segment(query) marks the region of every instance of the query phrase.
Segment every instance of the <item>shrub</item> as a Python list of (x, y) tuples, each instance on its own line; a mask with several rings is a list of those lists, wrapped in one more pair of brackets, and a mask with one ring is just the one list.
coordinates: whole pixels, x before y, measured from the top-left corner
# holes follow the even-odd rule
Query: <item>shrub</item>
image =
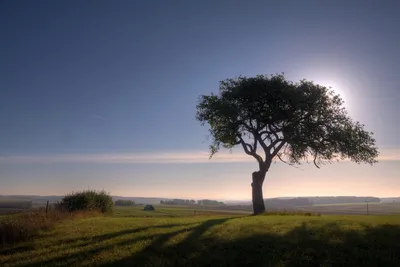
[(114, 204), (112, 198), (109, 194), (104, 191), (99, 191), (99, 192), (91, 190), (76, 192), (65, 196), (58, 205), (59, 208), (64, 209), (71, 212), (74, 211), (84, 210), (87, 211), (99, 211), (103, 213), (112, 213)]

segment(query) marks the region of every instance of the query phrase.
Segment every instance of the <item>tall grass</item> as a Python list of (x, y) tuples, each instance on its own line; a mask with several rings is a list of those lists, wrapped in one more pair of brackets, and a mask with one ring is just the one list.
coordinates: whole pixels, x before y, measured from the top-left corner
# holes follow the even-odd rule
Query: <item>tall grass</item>
[(111, 196), (104, 191), (99, 192), (91, 190), (73, 193), (66, 196), (56, 205), (56, 209), (47, 210), (43, 209), (34, 211), (30, 211), (3, 217), (0, 221), (0, 245), (5, 245), (12, 244), (32, 238), (39, 234), (41, 232), (51, 228), (61, 221), (70, 219), (94, 216), (95, 215), (112, 213), (114, 204)]
[(47, 212), (44, 210), (38, 210), (36, 211), (30, 211), (11, 215), (0, 218), (0, 246), (9, 245), (13, 244), (33, 238), (41, 232), (49, 229), (53, 227), (58, 223), (65, 220), (96, 216), (102, 214), (97, 211), (87, 211), (71, 212), (73, 213), (57, 210), (50, 210)]

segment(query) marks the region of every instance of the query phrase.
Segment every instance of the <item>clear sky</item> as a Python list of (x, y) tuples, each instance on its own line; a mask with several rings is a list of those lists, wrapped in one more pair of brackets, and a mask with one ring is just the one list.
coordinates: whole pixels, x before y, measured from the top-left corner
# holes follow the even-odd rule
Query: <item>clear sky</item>
[(264, 197), (310, 195), (355, 195), (400, 196), (400, 129), (398, 116), (400, 112), (400, 1), (374, 1), (210, 1), (88, 1), (30, 1), (6, 0), (0, 3), (0, 194), (62, 194), (86, 188), (104, 189), (115, 195), (196, 198), (251, 199), (251, 174), (258, 166), (238, 149), (231, 155), (227, 150), (211, 161), (207, 160), (208, 130), (194, 120), (198, 95), (217, 92), (219, 80), (242, 75), (270, 74), (284, 72), (289, 79), (296, 81), (305, 78), (332, 87), (343, 96), (351, 116), (365, 124), (367, 129), (374, 132), (381, 154), (380, 163), (374, 167), (346, 162), (317, 168), (307, 164), (298, 169), (278, 163), (272, 166), (264, 184)]

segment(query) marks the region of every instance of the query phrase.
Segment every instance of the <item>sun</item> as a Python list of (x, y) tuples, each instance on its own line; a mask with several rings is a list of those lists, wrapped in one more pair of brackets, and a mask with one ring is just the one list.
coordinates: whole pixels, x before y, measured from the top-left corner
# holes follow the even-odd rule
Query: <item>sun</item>
[(339, 70), (335, 69), (327, 69), (320, 65), (317, 69), (315, 65), (314, 67), (305, 69), (295, 74), (294, 77), (299, 77), (306, 80), (314, 82), (316, 84), (324, 86), (328, 88), (341, 98), (344, 101), (343, 106), (348, 112), (354, 112), (356, 109), (356, 100), (354, 97), (354, 91), (353, 84), (349, 83), (349, 79), (347, 75)]
[(344, 104), (343, 104), (346, 109), (350, 108), (350, 102), (349, 104), (350, 98), (349, 100), (349, 95), (346, 91), (345, 87), (342, 85), (341, 85), (339, 80), (327, 79), (322, 79), (320, 80), (314, 80), (314, 82), (318, 84), (326, 87), (333, 91), (335, 94), (340, 96), (340, 97), (344, 102)]

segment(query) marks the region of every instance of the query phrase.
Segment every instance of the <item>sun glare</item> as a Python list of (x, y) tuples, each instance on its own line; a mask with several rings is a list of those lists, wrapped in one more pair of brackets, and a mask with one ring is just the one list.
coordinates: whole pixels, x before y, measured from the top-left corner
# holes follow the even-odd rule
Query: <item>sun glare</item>
[(350, 99), (349, 98), (349, 94), (347, 94), (345, 89), (338, 81), (334, 80), (314, 80), (315, 82), (316, 83), (327, 87), (331, 89), (335, 94), (340, 95), (341, 99), (344, 101), (344, 105), (346, 109), (349, 109), (350, 107), (349, 103)]

